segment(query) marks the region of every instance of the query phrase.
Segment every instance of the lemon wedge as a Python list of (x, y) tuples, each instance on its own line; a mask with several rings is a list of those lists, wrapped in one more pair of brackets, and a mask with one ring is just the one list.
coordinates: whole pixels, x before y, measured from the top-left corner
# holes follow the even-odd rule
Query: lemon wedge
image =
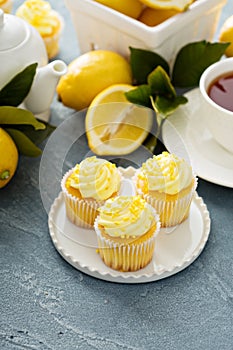
[(196, 0), (139, 0), (146, 5), (151, 8), (170, 9), (175, 9), (179, 11), (183, 11), (187, 9), (189, 5), (195, 1)]
[(151, 129), (153, 121), (154, 113), (151, 109), (130, 103), (126, 98), (124, 93), (134, 88), (132, 85), (124, 84), (115, 84), (105, 89), (95, 97), (87, 111), (85, 122), (86, 133), (90, 149), (97, 155), (123, 155), (128, 154), (134, 151), (143, 143)]

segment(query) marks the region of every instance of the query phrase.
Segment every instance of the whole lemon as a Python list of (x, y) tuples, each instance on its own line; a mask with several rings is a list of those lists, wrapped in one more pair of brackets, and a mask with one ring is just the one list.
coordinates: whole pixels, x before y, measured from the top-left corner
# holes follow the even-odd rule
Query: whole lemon
[(219, 39), (220, 42), (229, 42), (230, 44), (227, 48), (225, 52), (225, 55), (229, 57), (233, 57), (233, 15), (229, 17), (228, 17), (222, 26), (220, 30)]
[(155, 26), (163, 22), (169, 18), (179, 13), (180, 13), (180, 11), (172, 9), (155, 9), (147, 7), (146, 7), (141, 14), (138, 19), (140, 21), (145, 24), (149, 26)]
[(73, 60), (68, 66), (68, 70), (66, 74), (62, 76), (57, 86), (57, 91), (59, 98), (65, 106), (78, 110), (80, 110), (88, 107), (97, 94), (109, 86), (118, 83), (132, 84), (132, 73), (130, 65), (126, 59), (116, 52), (105, 50), (95, 50), (86, 53)]
[(174, 9), (180, 11), (184, 11), (196, 0), (140, 0), (142, 3), (151, 8), (164, 9)]
[(117, 11), (122, 13), (126, 15), (135, 19), (137, 19), (141, 12), (143, 8), (143, 4), (138, 0), (95, 0), (98, 2)]
[(12, 178), (16, 170), (18, 163), (18, 151), (14, 142), (10, 136), (6, 131), (1, 128), (0, 129), (0, 188), (4, 187)]

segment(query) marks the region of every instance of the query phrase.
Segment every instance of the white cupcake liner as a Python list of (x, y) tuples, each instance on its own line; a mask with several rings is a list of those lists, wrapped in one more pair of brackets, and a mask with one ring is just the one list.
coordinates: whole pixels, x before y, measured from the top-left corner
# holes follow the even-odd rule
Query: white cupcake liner
[(58, 12), (52, 11), (56, 13), (56, 15), (60, 22), (60, 28), (54, 35), (46, 37), (42, 37), (43, 40), (47, 51), (48, 57), (50, 59), (54, 58), (58, 54), (60, 49), (59, 45), (59, 41), (64, 27), (64, 22), (63, 18), (57, 13)]
[(99, 215), (96, 219), (94, 225), (95, 233), (96, 231), (100, 256), (105, 264), (110, 267), (117, 270), (126, 272), (129, 271), (135, 271), (145, 267), (145, 266), (149, 264), (153, 257), (156, 241), (156, 237), (160, 230), (160, 224), (159, 217), (154, 208), (152, 208), (155, 219), (156, 224), (156, 228), (154, 233), (152, 237), (145, 241), (138, 244), (131, 244), (115, 242), (102, 236), (101, 232), (98, 226)]
[(70, 169), (63, 177), (61, 183), (62, 191), (64, 196), (66, 208), (66, 212), (67, 216), (71, 222), (80, 227), (89, 228), (93, 227), (94, 222), (97, 215), (97, 209), (104, 204), (105, 201), (98, 201), (94, 199), (81, 199), (74, 196), (70, 194), (67, 190), (65, 186), (67, 178), (72, 174), (73, 170), (74, 169)]
[(46, 49), (48, 56), (49, 59), (51, 59), (58, 55), (60, 49), (59, 44), (60, 36), (60, 32), (57, 33), (50, 37), (43, 37), (43, 39)]
[(67, 216), (71, 222), (78, 226), (86, 228), (93, 228), (94, 222), (98, 214), (98, 208), (104, 204), (106, 200), (99, 200), (88, 198), (83, 198), (81, 199), (74, 196), (68, 192), (65, 185), (68, 177), (73, 173), (74, 169), (70, 169), (63, 177), (61, 182), (61, 186), (66, 206), (66, 212)]
[(197, 178), (195, 178), (193, 186), (190, 192), (184, 196), (178, 197), (177, 200), (170, 200), (170, 201), (165, 198), (164, 200), (157, 199), (151, 195), (143, 193), (140, 189), (136, 189), (138, 194), (148, 202), (159, 214), (161, 223), (161, 227), (170, 227), (178, 225), (182, 222), (188, 217), (191, 203), (195, 191), (197, 186)]

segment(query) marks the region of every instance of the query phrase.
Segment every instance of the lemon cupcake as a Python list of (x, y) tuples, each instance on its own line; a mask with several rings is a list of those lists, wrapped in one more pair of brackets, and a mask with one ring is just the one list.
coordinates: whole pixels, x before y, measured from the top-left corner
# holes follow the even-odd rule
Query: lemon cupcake
[(115, 164), (103, 159), (93, 156), (85, 159), (79, 164), (65, 174), (62, 180), (61, 185), (65, 200), (67, 217), (75, 224), (82, 227), (92, 227), (95, 219), (98, 213), (97, 210), (107, 199), (118, 195), (121, 183), (121, 176)]
[(153, 257), (155, 246), (155, 240), (160, 228), (159, 217), (154, 209), (143, 199), (139, 196), (118, 196), (107, 200), (103, 206), (98, 209), (99, 213), (94, 225), (97, 236), (100, 257), (107, 266), (116, 270), (125, 272), (130, 271), (135, 271), (145, 267), (149, 264)]
[(61, 16), (57, 12), (52, 9), (50, 4), (46, 1), (40, 0), (26, 0), (16, 11), (16, 15), (26, 21), (30, 24), (37, 29), (44, 41), (49, 59), (53, 58), (58, 54), (59, 50), (59, 41), (62, 29), (63, 29), (63, 20)]
[(188, 217), (192, 198), (197, 185), (197, 181), (194, 175), (191, 167), (184, 159), (180, 159), (175, 155), (164, 151), (163, 153), (147, 160), (136, 173), (135, 180), (136, 189), (137, 193), (156, 209), (160, 216), (161, 226), (164, 227), (168, 227), (178, 225)]
[(1, 9), (6, 13), (10, 13), (12, 12), (13, 4), (13, 0), (0, 0), (0, 9)]

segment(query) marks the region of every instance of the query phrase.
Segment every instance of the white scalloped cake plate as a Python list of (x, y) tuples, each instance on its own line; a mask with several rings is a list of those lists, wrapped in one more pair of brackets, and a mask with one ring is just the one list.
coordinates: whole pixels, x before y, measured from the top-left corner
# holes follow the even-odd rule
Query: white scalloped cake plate
[[(153, 258), (150, 264), (144, 268), (135, 272), (122, 272), (113, 270), (105, 265), (96, 251), (97, 247), (97, 240), (94, 230), (80, 228), (71, 223), (67, 217), (62, 193), (61, 192), (52, 205), (49, 213), (48, 222), (51, 239), (56, 249), (64, 259), (76, 269), (89, 275), (107, 281), (122, 283), (143, 283), (155, 281), (176, 274), (193, 263), (196, 258), (200, 255), (204, 248), (208, 239), (210, 231), (210, 219), (208, 210), (202, 198), (196, 193), (191, 204), (189, 217), (182, 223), (175, 228), (165, 229), (161, 229), (157, 237), (157, 241)], [(133, 195), (135, 192), (131, 179), (135, 171), (135, 168), (130, 167), (125, 169), (120, 168), (123, 176), (123, 181), (121, 189), (122, 194)]]
[(162, 136), (164, 144), (169, 151), (169, 152), (174, 153), (184, 158), (184, 153), (187, 153), (194, 170), (199, 177), (210, 182), (227, 187), (233, 188), (233, 154), (222, 147), (215, 141), (208, 130), (205, 125), (205, 117), (203, 114), (201, 106), (201, 96), (198, 88), (187, 93), (188, 103), (185, 105), (178, 108), (164, 123), (162, 129)]

